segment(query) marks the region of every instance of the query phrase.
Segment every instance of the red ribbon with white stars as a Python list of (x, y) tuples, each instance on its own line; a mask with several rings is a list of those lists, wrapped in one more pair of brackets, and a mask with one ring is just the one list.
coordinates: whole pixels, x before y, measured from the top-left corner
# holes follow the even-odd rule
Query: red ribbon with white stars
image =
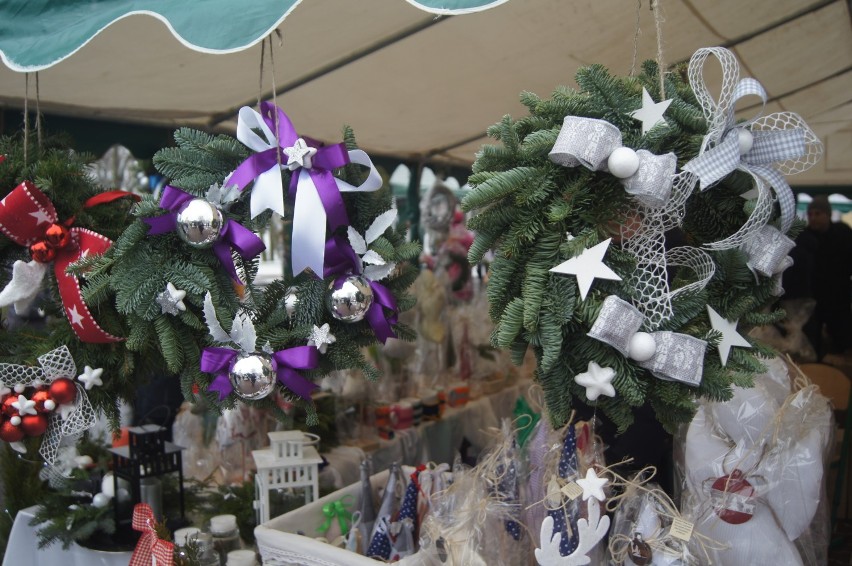
[(0, 231), (18, 244), (30, 248), (35, 261), (42, 263), (53, 261), (55, 274), (66, 315), (75, 333), (84, 343), (109, 343), (123, 340), (108, 333), (97, 324), (84, 301), (77, 278), (66, 273), (66, 267), (84, 256), (101, 254), (111, 246), (111, 240), (93, 231), (78, 227), (69, 227), (70, 221), (59, 225), (57, 213), (50, 199), (29, 181), (24, 181), (0, 201)]

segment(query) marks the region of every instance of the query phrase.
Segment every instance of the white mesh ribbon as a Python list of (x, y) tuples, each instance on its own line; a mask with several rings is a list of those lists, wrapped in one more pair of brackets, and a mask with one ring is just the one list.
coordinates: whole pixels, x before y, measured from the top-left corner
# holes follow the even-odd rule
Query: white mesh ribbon
[[(648, 360), (636, 362), (639, 366), (649, 370), (652, 374), (661, 379), (675, 381), (694, 386), (700, 385), (703, 372), (703, 361), (707, 343), (700, 339), (684, 334), (667, 331), (660, 331), (651, 333), (656, 345), (655, 353)], [(630, 356), (630, 341), (641, 328), (644, 317), (637, 308), (614, 295), (610, 295), (605, 299), (600, 312), (588, 335), (613, 347), (626, 356)]]
[[(64, 377), (72, 380), (76, 379), (77, 369), (70, 352), (66, 346), (62, 346), (38, 357), (39, 367), (35, 367), (4, 363), (0, 364), (0, 380), (9, 387), (20, 385), (25, 387), (49, 384), (59, 378)], [(48, 427), (43, 439), (40, 453), (48, 465), (53, 465), (63, 437), (77, 435), (94, 425), (96, 415), (84, 389), (78, 384), (74, 408), (69, 411), (61, 411), (59, 406), (48, 418)]]
[[(706, 247), (713, 249), (725, 249), (740, 246), (744, 243), (767, 222), (771, 214), (772, 200), (761, 192), (760, 180), (764, 181), (775, 191), (781, 210), (781, 232), (788, 232), (795, 215), (795, 200), (789, 186), (781, 173), (792, 174), (807, 170), (819, 160), (823, 152), (823, 146), (814, 133), (797, 114), (786, 112), (760, 117), (768, 97), (760, 83), (750, 78), (739, 79), (739, 66), (733, 53), (723, 47), (699, 49), (691, 58), (688, 70), (690, 84), (709, 124), (709, 131), (703, 141), (699, 155), (683, 167), (699, 177), (702, 191), (709, 188), (734, 170), (740, 170), (750, 174), (758, 185), (759, 195), (758, 202), (748, 222), (733, 235)], [(704, 81), (704, 64), (710, 56), (716, 57), (722, 66), (723, 80), (718, 102), (711, 95)], [(750, 120), (737, 124), (735, 120), (735, 106), (738, 100), (749, 95), (759, 96), (762, 102), (761, 110)]]
[[(667, 279), (664, 232), (680, 224), (684, 214), (684, 205), (697, 183), (697, 177), (689, 173), (676, 173), (677, 159), (674, 154), (656, 155), (645, 150), (638, 150), (639, 168), (633, 175), (621, 180), (626, 192), (635, 198), (639, 223), (621, 226), (622, 247), (637, 259), (637, 268), (627, 281), (635, 290), (637, 306), (645, 316), (645, 328), (654, 329), (673, 315)], [(568, 167), (583, 166), (594, 171), (608, 171), (607, 162), (611, 153), (622, 146), (621, 132), (614, 125), (602, 120), (572, 116), (566, 116), (556, 141), (549, 155), (552, 162)]]

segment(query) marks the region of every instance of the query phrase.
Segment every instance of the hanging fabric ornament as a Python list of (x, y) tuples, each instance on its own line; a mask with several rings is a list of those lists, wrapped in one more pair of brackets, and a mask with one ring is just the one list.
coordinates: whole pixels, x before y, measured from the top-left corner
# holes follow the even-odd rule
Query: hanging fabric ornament
[(335, 319), (350, 323), (358, 322), (364, 319), (373, 303), (373, 293), (368, 281), (365, 277), (358, 275), (351, 275), (335, 279), (331, 284), (326, 299), (326, 305), (329, 311)]
[(237, 274), (232, 255), (232, 248), (245, 260), (251, 260), (265, 249), (265, 244), (257, 235), (233, 220), (222, 220), (222, 214), (215, 205), (195, 197), (176, 187), (170, 185), (165, 187), (159, 204), (162, 209), (167, 210), (168, 214), (142, 219), (149, 227), (149, 235), (158, 235), (173, 231), (177, 232), (178, 236), (189, 245), (196, 248), (211, 248), (222, 265), (236, 282), (242, 283)]
[[(268, 102), (261, 102), (261, 114), (249, 107), (241, 108), (238, 116), (237, 139), (256, 152), (238, 166), (225, 182), (242, 190), (253, 182), (250, 206), (252, 219), (268, 209), (284, 217), (282, 176), (280, 170), (283, 166), (291, 171), (290, 193), (295, 195), (293, 218), (292, 257), (291, 267), (295, 275), (309, 267), (318, 276), (323, 273), (326, 224), (333, 231), (349, 223), (341, 192), (371, 192), (380, 188), (382, 183), (380, 175), (365, 152), (359, 150), (347, 151), (343, 143), (321, 147), (312, 147), (305, 138), (299, 136), (288, 116), (279, 108)], [(356, 187), (334, 177), (332, 171), (350, 163), (355, 163), (369, 168), (369, 174), (364, 182)], [(260, 131), (264, 137), (259, 136), (254, 130)]]
[[(73, 331), (84, 343), (109, 343), (123, 340), (102, 329), (94, 319), (83, 299), (79, 282), (75, 276), (65, 273), (68, 266), (83, 257), (101, 254), (109, 248), (111, 240), (86, 228), (70, 227), (73, 218), (62, 224), (58, 223), (58, 215), (51, 200), (29, 181), (24, 181), (0, 201), (0, 230), (16, 243), (29, 248), (33, 259), (29, 263), (15, 261), (12, 280), (0, 293), (0, 306), (14, 305), (17, 312), (26, 309), (41, 289), (43, 280), (48, 268), (47, 264), (52, 262), (64, 310)], [(95, 196), (85, 203), (84, 207), (90, 207), (130, 195), (122, 190)]]
[(717, 478), (711, 485), (711, 499), (714, 511), (723, 521), (732, 524), (741, 524), (750, 520), (754, 514), (756, 495), (755, 489), (750, 482), (746, 480), (742, 471), (735, 469), (730, 474)]

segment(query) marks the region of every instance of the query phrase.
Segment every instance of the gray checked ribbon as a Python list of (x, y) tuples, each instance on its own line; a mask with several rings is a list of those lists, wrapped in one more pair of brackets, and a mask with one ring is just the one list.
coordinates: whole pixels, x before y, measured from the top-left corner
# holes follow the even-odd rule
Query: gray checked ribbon
[[(652, 357), (646, 361), (636, 361), (638, 365), (648, 370), (658, 378), (696, 386), (700, 384), (703, 372), (703, 361), (707, 343), (703, 340), (684, 334), (668, 331), (658, 331), (650, 333), (656, 344), (656, 349)], [(605, 299), (600, 312), (591, 329), (586, 335), (614, 347), (625, 356), (629, 356), (629, 346), (632, 338), (640, 329), (645, 319), (640, 311), (630, 304), (614, 295), (610, 295)]]
[[(750, 78), (739, 79), (739, 67), (734, 54), (723, 47), (701, 48), (691, 57), (688, 69), (689, 81), (709, 125), (709, 131), (703, 141), (699, 154), (682, 168), (698, 176), (701, 190), (706, 190), (735, 170), (741, 170), (753, 176), (758, 186), (758, 202), (750, 220), (738, 233), (710, 246), (713, 250), (740, 246), (767, 222), (771, 213), (772, 200), (767, 198), (761, 180), (771, 186), (778, 200), (781, 211), (781, 232), (787, 233), (795, 216), (795, 198), (783, 174), (794, 174), (807, 170), (817, 162), (823, 153), (823, 145), (802, 118), (795, 113), (785, 112), (761, 116), (767, 101), (767, 93), (757, 80)], [(711, 95), (704, 81), (704, 64), (712, 55), (722, 64), (723, 82), (718, 102)], [(741, 98), (757, 95), (762, 101), (761, 109), (754, 118), (736, 124), (735, 105)], [(740, 137), (752, 137), (751, 147), (740, 148)]]
[[(583, 166), (593, 171), (608, 171), (607, 160), (613, 151), (623, 146), (621, 132), (617, 127), (603, 120), (573, 116), (566, 116), (556, 141), (549, 155), (552, 162), (568, 167)], [(677, 161), (676, 156), (672, 153), (659, 156), (645, 150), (638, 150), (639, 170), (629, 178), (621, 180), (627, 192), (648, 207), (657, 208), (664, 206), (670, 198)]]

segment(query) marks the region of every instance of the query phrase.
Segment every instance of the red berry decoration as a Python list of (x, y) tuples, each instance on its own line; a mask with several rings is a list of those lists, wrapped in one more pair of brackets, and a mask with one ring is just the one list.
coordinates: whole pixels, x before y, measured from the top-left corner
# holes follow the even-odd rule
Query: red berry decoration
[(53, 411), (56, 407), (56, 402), (51, 397), (48, 388), (43, 388), (36, 391), (30, 399), (36, 403), (36, 410), (40, 413), (45, 413)]
[(16, 402), (18, 397), (17, 395), (10, 395), (3, 401), (2, 406), (2, 413), (10, 417), (18, 415), (18, 410), (11, 405)]
[(716, 479), (712, 485), (711, 496), (715, 513), (724, 521), (731, 524), (742, 524), (753, 518), (756, 494), (754, 488), (744, 477), (742, 471), (736, 469), (729, 474)]
[(54, 400), (57, 405), (62, 404), (68, 404), (74, 401), (76, 394), (76, 386), (73, 381), (67, 378), (58, 378), (51, 383), (49, 389), (50, 397)]
[(7, 420), (4, 420), (0, 425), (0, 440), (7, 442), (17, 442), (23, 439), (24, 435), (24, 431), (20, 428), (13, 425)]
[(43, 414), (37, 414), (35, 415), (25, 415), (22, 419), (20, 427), (25, 434), (29, 436), (41, 436), (46, 432), (48, 425), (48, 417)]

